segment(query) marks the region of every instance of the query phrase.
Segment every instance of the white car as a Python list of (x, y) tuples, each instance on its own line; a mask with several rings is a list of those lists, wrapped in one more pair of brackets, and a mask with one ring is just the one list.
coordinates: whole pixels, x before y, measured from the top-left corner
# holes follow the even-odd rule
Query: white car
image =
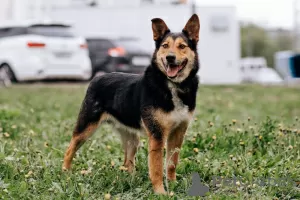
[(86, 41), (85, 38), (76, 36), (73, 34), (71, 26), (65, 23), (45, 22), (34, 22), (13, 23), (11, 22), (5, 25), (1, 22), (0, 29), (0, 71), (8, 77), (12, 81), (42, 80), (49, 79), (66, 79), (89, 80), (92, 75), (92, 68)]

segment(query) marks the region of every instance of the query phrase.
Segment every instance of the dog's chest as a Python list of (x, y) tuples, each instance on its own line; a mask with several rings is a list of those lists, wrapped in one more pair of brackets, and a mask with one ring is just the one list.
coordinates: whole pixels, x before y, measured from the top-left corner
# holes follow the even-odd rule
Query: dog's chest
[(179, 89), (175, 87), (172, 83), (169, 83), (168, 86), (171, 92), (172, 96), (172, 100), (174, 107), (173, 111), (170, 112), (170, 120), (171, 120), (176, 124), (178, 124), (182, 122), (187, 122), (191, 119), (192, 115), (191, 111), (190, 113), (188, 105), (185, 105), (178, 95)]

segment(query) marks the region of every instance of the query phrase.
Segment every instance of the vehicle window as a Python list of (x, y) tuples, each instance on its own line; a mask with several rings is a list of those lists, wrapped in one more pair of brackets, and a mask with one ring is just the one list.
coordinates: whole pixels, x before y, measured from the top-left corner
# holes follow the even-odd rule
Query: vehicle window
[(45, 36), (58, 37), (74, 37), (74, 35), (72, 31), (72, 28), (68, 26), (60, 25), (36, 25), (28, 27), (28, 32), (29, 34), (33, 34)]
[(91, 50), (96, 50), (101, 51), (99, 50), (105, 51), (113, 47), (112, 41), (111, 43), (109, 40), (101, 39), (87, 39), (88, 45)]
[(1, 28), (0, 31), (0, 38), (3, 37), (15, 36), (20, 35), (26, 34), (26, 29), (22, 27), (11, 27), (7, 28)]
[(139, 42), (139, 40), (116, 40), (116, 44), (119, 46), (123, 47), (128, 50), (131, 51), (138, 51), (142, 49), (143, 49)]
[(5, 37), (7, 37), (9, 33), (10, 29), (11, 28), (1, 28), (0, 31), (0, 38)]

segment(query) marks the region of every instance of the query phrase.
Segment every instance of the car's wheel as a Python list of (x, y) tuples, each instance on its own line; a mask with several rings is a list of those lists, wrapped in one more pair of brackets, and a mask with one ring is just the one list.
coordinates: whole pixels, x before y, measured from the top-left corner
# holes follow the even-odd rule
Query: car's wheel
[(4, 84), (4, 85), (8, 86), (9, 85), (13, 82), (17, 82), (17, 81), (14, 74), (9, 65), (5, 64), (4, 64), (0, 66), (0, 79)]

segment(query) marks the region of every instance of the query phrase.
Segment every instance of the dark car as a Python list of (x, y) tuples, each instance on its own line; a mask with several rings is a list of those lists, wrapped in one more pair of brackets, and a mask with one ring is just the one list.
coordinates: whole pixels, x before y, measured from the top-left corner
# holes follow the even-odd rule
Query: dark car
[(120, 38), (116, 39), (95, 37), (93, 38), (86, 38), (87, 40), (93, 70), (93, 74), (96, 74), (98, 72), (107, 72), (105, 73), (114, 72), (120, 72), (142, 74), (151, 61), (151, 55), (143, 49), (138, 39), (134, 38)]

